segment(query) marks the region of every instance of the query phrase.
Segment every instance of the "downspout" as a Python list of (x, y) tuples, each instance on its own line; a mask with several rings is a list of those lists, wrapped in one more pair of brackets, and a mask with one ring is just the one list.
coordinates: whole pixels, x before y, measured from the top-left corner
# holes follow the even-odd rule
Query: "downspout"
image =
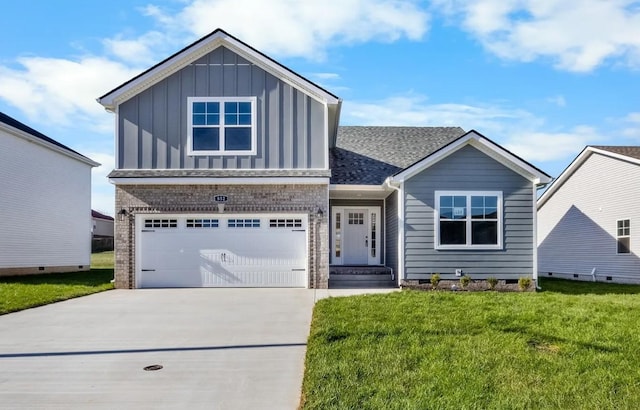
[[(396, 281), (399, 288), (400, 286), (400, 277), (402, 272), (400, 260), (403, 254), (402, 245), (404, 241), (401, 240), (400, 235), (403, 230), (400, 229), (400, 223), (404, 224), (404, 219), (399, 217), (398, 218), (398, 234), (398, 247), (397, 251), (398, 255), (397, 260), (398, 265), (397, 274), (397, 279)], [(401, 196), (402, 194), (401, 183), (394, 181), (392, 177), (388, 177), (382, 185), (390, 188), (395, 190), (398, 194), (398, 199), (397, 210), (399, 215), (401, 211)], [(393, 268), (390, 268), (392, 272), (392, 280), (395, 279), (394, 276)]]
[(538, 270), (538, 234), (537, 236), (538, 228), (538, 221), (537, 214), (538, 210), (537, 201), (537, 191), (543, 189), (549, 184), (547, 183), (534, 182), (533, 187), (533, 245), (533, 255), (534, 259), (533, 268), (533, 277), (534, 283), (536, 290), (543, 290), (539, 285)]

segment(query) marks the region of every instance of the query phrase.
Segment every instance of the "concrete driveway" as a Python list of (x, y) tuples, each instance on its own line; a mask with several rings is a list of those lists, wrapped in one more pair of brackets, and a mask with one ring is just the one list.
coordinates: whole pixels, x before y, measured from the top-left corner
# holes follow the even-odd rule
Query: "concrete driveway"
[[(0, 408), (93, 409), (196, 408), (219, 409), (295, 409), (299, 403), (305, 351), (313, 305), (318, 295), (314, 290), (294, 289), (167, 289), (163, 290), (115, 290), (11, 314), (0, 316)], [(162, 370), (144, 371), (145, 366), (162, 365)]]

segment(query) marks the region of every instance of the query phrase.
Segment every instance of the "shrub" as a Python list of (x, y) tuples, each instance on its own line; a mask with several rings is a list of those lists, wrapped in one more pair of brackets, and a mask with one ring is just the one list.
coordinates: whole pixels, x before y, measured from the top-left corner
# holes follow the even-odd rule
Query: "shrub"
[(495, 288), (498, 283), (498, 279), (492, 276), (486, 279), (486, 280), (490, 290), (495, 290)]
[(433, 288), (433, 289), (437, 288), (438, 284), (440, 280), (440, 275), (437, 273), (435, 273), (431, 275), (430, 281)]
[(460, 283), (463, 289), (467, 288), (471, 281), (471, 277), (465, 274), (460, 279)]
[(532, 281), (531, 278), (525, 277), (520, 277), (518, 281), (518, 285), (520, 290), (527, 290), (530, 286)]

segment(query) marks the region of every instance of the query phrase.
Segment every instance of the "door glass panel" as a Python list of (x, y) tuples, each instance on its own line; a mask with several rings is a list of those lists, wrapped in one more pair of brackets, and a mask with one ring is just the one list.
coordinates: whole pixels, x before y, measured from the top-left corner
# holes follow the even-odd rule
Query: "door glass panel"
[(335, 256), (339, 258), (341, 255), (341, 214), (339, 211), (337, 214), (336, 212), (335, 223)]
[(360, 212), (349, 212), (348, 215), (348, 224), (351, 225), (363, 225), (364, 223), (364, 213)]
[(377, 235), (376, 228), (377, 230), (376, 223), (376, 213), (371, 213), (371, 256), (375, 258), (376, 256), (376, 243)]

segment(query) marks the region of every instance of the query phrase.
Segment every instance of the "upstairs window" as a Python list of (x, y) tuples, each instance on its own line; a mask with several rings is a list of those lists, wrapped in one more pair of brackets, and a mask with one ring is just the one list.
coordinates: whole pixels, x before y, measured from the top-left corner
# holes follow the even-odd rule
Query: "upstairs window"
[(256, 97), (189, 97), (188, 102), (188, 134), (189, 154), (194, 155), (256, 155)]
[(630, 253), (630, 219), (617, 220), (617, 254), (626, 254)]
[(436, 191), (435, 224), (436, 228), (435, 249), (502, 249), (502, 192), (460, 192)]

